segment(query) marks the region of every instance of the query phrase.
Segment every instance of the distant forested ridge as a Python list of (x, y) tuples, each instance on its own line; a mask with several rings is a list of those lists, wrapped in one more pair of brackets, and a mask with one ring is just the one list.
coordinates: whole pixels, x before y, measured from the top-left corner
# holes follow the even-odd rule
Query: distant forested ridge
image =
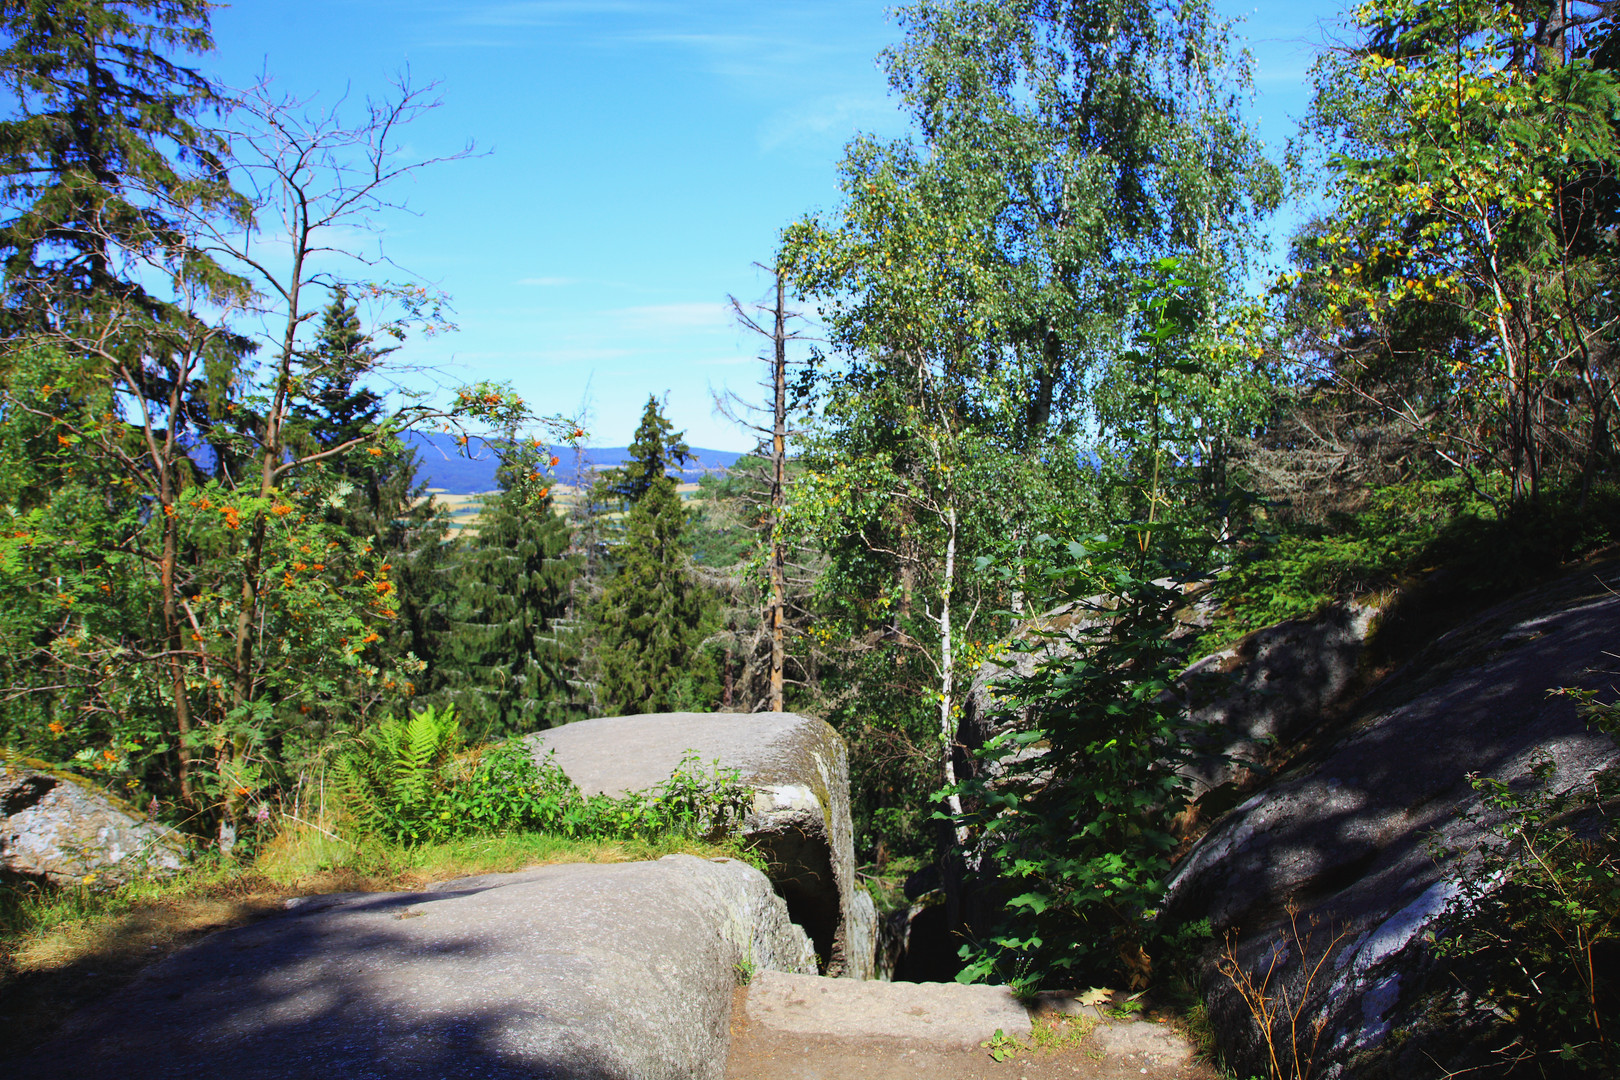
[[(442, 433), (413, 431), (404, 436), (405, 445), (415, 450), (418, 456), (417, 479), (427, 487), (449, 494), (478, 494), (495, 490), (499, 459), (494, 448), (483, 441), (465, 448), (458, 444), (457, 437)], [(695, 482), (705, 475), (723, 474), (735, 464), (741, 453), (694, 447), (695, 460), (671, 472), (685, 482)], [(629, 447), (590, 447), (581, 449), (579, 464), (594, 472), (621, 466), (629, 457)], [(560, 481), (577, 486), (575, 449), (565, 445), (549, 445), (544, 448), (560, 460), (557, 471)]]

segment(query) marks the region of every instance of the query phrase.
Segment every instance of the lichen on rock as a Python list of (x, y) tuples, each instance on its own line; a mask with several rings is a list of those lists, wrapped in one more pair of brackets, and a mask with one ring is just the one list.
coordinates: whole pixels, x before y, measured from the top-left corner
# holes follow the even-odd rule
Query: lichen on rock
[(151, 820), (132, 806), (75, 775), (11, 752), (0, 750), (0, 869), (15, 875), (62, 884), (118, 884), (140, 874), (175, 872), (185, 865), (185, 842), (178, 832)]

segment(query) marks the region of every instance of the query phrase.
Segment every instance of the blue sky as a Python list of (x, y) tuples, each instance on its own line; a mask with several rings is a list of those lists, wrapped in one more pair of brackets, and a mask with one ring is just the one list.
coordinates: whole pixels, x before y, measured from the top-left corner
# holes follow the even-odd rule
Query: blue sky
[[(409, 149), (426, 156), (452, 153), (473, 139), (482, 155), (435, 166), (397, 188), (413, 213), (385, 218), (382, 241), (389, 258), (452, 295), (459, 332), (409, 343), (400, 356), (437, 369), (443, 382), (506, 379), (544, 411), (572, 413), (587, 405), (593, 445), (626, 443), (649, 393), (668, 396), (670, 416), (695, 445), (742, 451), (753, 439), (711, 410), (711, 388), (757, 396), (758, 344), (734, 325), (725, 298), (760, 299), (769, 283), (750, 263), (770, 257), (779, 229), (801, 214), (834, 206), (840, 149), (857, 130), (896, 136), (905, 130), (876, 63), (877, 53), (898, 36), (884, 4), (849, 2), (661, 2), (657, 0), (515, 0), (508, 2), (405, 0), (244, 0), (214, 13), (215, 52), (200, 65), (228, 85), (243, 86), (267, 69), (281, 89), (322, 102), (381, 93), (407, 65), (415, 83), (438, 82), (443, 105), (408, 131)], [(1238, 30), (1257, 60), (1255, 116), (1269, 145), (1279, 150), (1305, 106), (1313, 48), (1344, 5), (1334, 0), (1216, 0), (1221, 13), (1247, 20)]]

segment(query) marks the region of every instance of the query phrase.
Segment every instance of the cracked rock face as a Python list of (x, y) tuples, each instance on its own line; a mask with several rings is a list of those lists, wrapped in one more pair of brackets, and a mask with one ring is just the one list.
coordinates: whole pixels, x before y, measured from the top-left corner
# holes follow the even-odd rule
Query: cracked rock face
[(0, 870), (59, 884), (101, 883), (114, 884), (141, 873), (177, 871), (184, 865), (184, 839), (175, 831), (150, 820), (128, 805), (81, 778), (16, 755), (0, 752)]
[[(1610, 563), (1521, 594), (1471, 619), (1434, 641), (1380, 683), (1310, 750), (1243, 804), (1222, 816), (1181, 862), (1168, 887), (1164, 910), (1176, 918), (1209, 919), (1218, 939), (1232, 931), (1239, 960), (1258, 980), (1276, 960), (1275, 982), (1296, 996), (1303, 991), (1302, 950), (1311, 964), (1326, 957), (1310, 990), (1306, 1015), (1325, 1017), (1316, 1076), (1373, 1078), (1436, 1074), (1436, 1062), (1450, 1069), (1472, 1068), (1479, 1045), (1449, 1009), (1455, 991), (1427, 947), (1457, 886), (1431, 854), (1434, 846), (1472, 851), (1485, 836), (1485, 822), (1464, 816), (1480, 807), (1468, 774), (1521, 784), (1539, 758), (1552, 761), (1551, 788), (1564, 791), (1620, 765), (1620, 752), (1609, 737), (1586, 727), (1568, 698), (1547, 696), (1554, 687), (1584, 687), (1611, 694), (1620, 646), (1620, 568)], [(1210, 965), (1206, 970), (1210, 1017), (1234, 1065), (1263, 1071), (1260, 1034), (1235, 988)], [(1292, 939), (1285, 904), (1296, 904), (1302, 941)], [(1311, 717), (1279, 717), (1296, 724)]]
[(741, 781), (754, 791), (754, 804), (742, 823), (741, 837), (760, 849), (770, 864), (769, 877), (792, 917), (813, 939), (822, 969), (831, 974), (868, 979), (874, 974), (875, 919), (867, 917), (854, 877), (853, 832), (849, 806), (847, 749), (840, 735), (824, 721), (789, 713), (664, 713), (585, 720), (528, 736), (538, 758), (553, 753), (555, 762), (585, 794), (647, 790), (668, 779), (688, 751), (696, 752), (706, 769), (717, 759), (723, 767), (739, 769)]

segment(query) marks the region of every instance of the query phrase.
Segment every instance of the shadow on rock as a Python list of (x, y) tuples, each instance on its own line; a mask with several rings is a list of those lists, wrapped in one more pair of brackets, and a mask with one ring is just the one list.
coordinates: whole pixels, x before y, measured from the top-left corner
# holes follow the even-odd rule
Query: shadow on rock
[(804, 971), (814, 954), (761, 874), (739, 862), (673, 856), (651, 863), (555, 866), (452, 883), (424, 893), (326, 896), (304, 899), (284, 915), (215, 936), (151, 968), (122, 993), (72, 1019), (55, 1039), (10, 1065), (17, 1075), (75, 1077), (375, 1078), (722, 1077), (731, 998), (739, 963)]

